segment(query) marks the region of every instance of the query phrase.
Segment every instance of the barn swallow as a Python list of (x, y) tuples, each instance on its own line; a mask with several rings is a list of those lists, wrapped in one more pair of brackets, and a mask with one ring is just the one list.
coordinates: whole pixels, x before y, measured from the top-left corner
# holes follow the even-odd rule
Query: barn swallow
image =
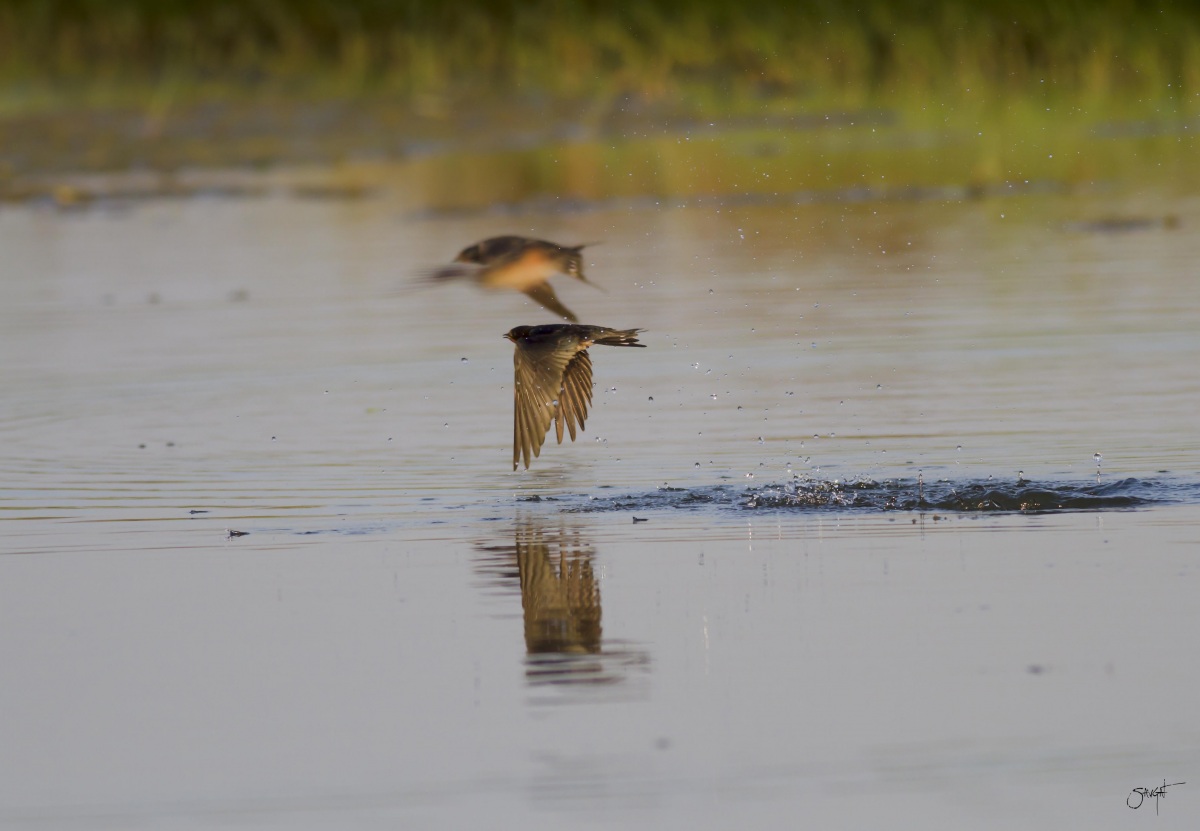
[(463, 249), (454, 260), (456, 264), (437, 269), (428, 276), (435, 280), (463, 277), (468, 277), (486, 288), (505, 288), (519, 291), (560, 317), (573, 322), (577, 321), (577, 316), (560, 302), (548, 281), (555, 274), (564, 274), (594, 286), (583, 274), (581, 251), (587, 244), (570, 247), (561, 246), (551, 242), (515, 236), (500, 236), (489, 238)]
[(552, 421), (555, 425), (558, 443), (562, 443), (565, 426), (574, 442), (577, 428), (582, 431), (592, 397), (592, 364), (587, 349), (594, 344), (615, 346), (644, 347), (636, 338), (641, 329), (618, 330), (600, 326), (575, 324), (549, 324), (534, 326), (516, 326), (505, 335), (515, 346), (513, 470), (522, 458), (527, 470), (532, 458), (539, 456)]

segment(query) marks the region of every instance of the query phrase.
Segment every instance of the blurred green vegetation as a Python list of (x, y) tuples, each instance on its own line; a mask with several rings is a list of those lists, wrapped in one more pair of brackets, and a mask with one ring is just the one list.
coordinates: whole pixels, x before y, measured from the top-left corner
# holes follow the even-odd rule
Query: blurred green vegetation
[(1137, 0), (973, 0), (867, 0), (854, 4), (824, 0), (774, 4), (696, 0), (462, 0), (451, 2), (402, 0), (1, 0), (0, 5), (0, 106), (9, 113), (83, 104), (107, 106), (141, 102), (166, 87), (175, 101), (199, 102), (211, 97), (274, 95), (302, 99), (380, 95), (458, 102), (476, 96), (508, 95), (571, 100), (624, 96), (685, 102), (694, 110), (738, 108), (740, 102), (770, 100), (793, 106), (863, 106), (882, 102), (917, 110), (926, 102), (1046, 101), (1191, 112), (1200, 98), (1200, 13), (1194, 3), (1156, 3)]
[[(449, 170), (433, 178), (455, 183), (455, 195), (431, 201), (451, 208), (474, 204), (500, 169), (521, 170), (536, 193), (621, 194), (603, 171), (625, 167), (600, 152), (611, 147), (627, 162), (652, 145), (662, 176), (695, 177), (704, 191), (774, 189), (780, 180), (810, 188), (953, 186), (979, 192), (1014, 181), (1070, 184), (1118, 174), (1132, 180), (1154, 175), (1192, 180), (1192, 121), (1200, 112), (1200, 2), (1159, 5), (1141, 0), (974, 0), (863, 0), (858, 4), (819, 0), (756, 5), (718, 0), (169, 0), (0, 0), (0, 200), (26, 198), (51, 186), (32, 178), (65, 172), (266, 166), (447, 155)], [(722, 167), (731, 141), (754, 129), (766, 131), (737, 169)], [(702, 140), (706, 128), (717, 132), (709, 159), (679, 141)], [(547, 173), (562, 155), (574, 159), (566, 184)], [(463, 158), (480, 159), (475, 183), (458, 181)], [(516, 187), (484, 200), (521, 198)], [(833, 173), (841, 158), (855, 159), (843, 174)], [(723, 171), (714, 185), (697, 170)], [(662, 194), (690, 193), (677, 182)], [(655, 190), (646, 172), (639, 193)]]

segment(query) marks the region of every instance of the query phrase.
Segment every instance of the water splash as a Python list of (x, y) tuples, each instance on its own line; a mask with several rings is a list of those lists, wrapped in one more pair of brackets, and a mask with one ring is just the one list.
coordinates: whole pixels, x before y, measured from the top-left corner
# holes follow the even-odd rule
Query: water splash
[(922, 474), (915, 478), (877, 481), (872, 479), (836, 480), (796, 477), (782, 484), (752, 485), (742, 488), (724, 485), (685, 488), (661, 487), (652, 492), (591, 499), (584, 504), (565, 507), (565, 512), (582, 513), (668, 509), (720, 508), (730, 510), (937, 511), (975, 513), (1004, 512), (1036, 513), (1062, 511), (1126, 509), (1200, 499), (1200, 483), (1173, 483), (1165, 481), (1129, 478), (1103, 484), (1092, 482), (1058, 482), (1038, 483), (1022, 478), (1004, 484), (992, 479), (966, 481), (928, 480)]

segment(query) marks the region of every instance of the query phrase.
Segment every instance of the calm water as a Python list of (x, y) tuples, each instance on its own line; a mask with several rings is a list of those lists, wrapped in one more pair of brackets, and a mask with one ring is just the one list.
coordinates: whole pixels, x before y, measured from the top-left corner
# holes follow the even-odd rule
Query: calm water
[[(986, 827), (1192, 828), (1200, 812), (1200, 676), (1193, 655), (1200, 542), (1200, 323), (1195, 265), (1200, 259), (1200, 199), (1174, 189), (1113, 188), (960, 199), (843, 198), (801, 204), (601, 202), (573, 212), (428, 212), (419, 179), (400, 178), (363, 198), (306, 198), (285, 189), (245, 198), (206, 194), (58, 211), (34, 204), (0, 209), (0, 667), (0, 824), (6, 827), (453, 828), (489, 826), (772, 827)], [(508, 231), (594, 245), (587, 272), (605, 291), (559, 280), (558, 295), (588, 323), (645, 329), (646, 350), (593, 349), (596, 405), (579, 442), (546, 446), (530, 472), (511, 473), (511, 326), (550, 320), (521, 296), (460, 285), (414, 291), (409, 278), (479, 238)], [(1175, 782), (1155, 819), (1125, 806), (1131, 789)]]

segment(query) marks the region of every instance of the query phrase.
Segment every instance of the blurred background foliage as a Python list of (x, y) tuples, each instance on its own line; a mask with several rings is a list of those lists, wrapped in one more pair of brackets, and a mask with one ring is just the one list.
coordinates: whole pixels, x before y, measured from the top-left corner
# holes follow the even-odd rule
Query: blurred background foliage
[[(549, 192), (601, 196), (625, 193), (613, 170), (640, 169), (639, 188), (670, 168), (689, 184), (668, 192), (772, 187), (780, 179), (840, 188), (860, 185), (869, 159), (876, 177), (898, 184), (990, 187), (1018, 181), (1086, 181), (1131, 165), (1167, 178), (1190, 178), (1193, 128), (1200, 106), (1200, 3), (1135, 0), (863, 0), (859, 3), (807, 0), (785, 4), (695, 0), (129, 0), (0, 0), (0, 201), (34, 198), (49, 187), (36, 177), (78, 171), (206, 169), (446, 157), (446, 170), (428, 173), (437, 204), (475, 204)], [(522, 183), (495, 194), (487, 187), (516, 170)], [(463, 183), (464, 158), (485, 159), (470, 183)], [(573, 158), (566, 182), (558, 158)]]
[(775, 4), (705, 0), (497, 0), (208, 0), (4, 0), (0, 5), (0, 105), (10, 112), (77, 104), (106, 105), (137, 102), (151, 89), (170, 84), (175, 97), (191, 101), (234, 95), (310, 98), (384, 95), (409, 97), (542, 96), (565, 101), (626, 94), (649, 100), (684, 99), (694, 108), (736, 108), (740, 100), (765, 98), (817, 106), (877, 103), (918, 106), (923, 99), (1003, 101), (1015, 98), (1121, 102), (1140, 107), (1192, 108), (1200, 91), (1200, 17), (1195, 3), (1158, 3), (1141, 0), (1016, 0), (867, 0), (855, 4), (817, 0)]

